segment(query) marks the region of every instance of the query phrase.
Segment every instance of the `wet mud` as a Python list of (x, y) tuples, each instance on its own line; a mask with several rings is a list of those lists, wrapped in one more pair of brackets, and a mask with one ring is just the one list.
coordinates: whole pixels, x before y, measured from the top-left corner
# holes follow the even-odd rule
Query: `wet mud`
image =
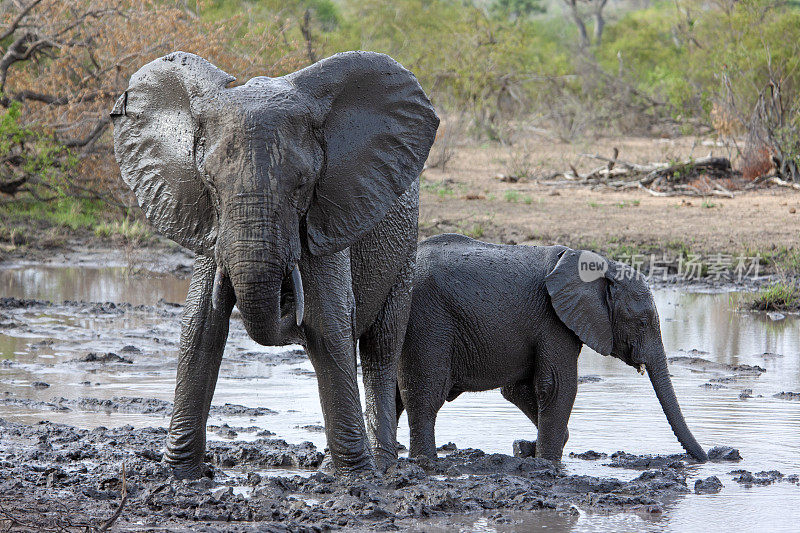
[[(420, 519), (486, 513), (499, 520), (512, 511), (573, 513), (576, 506), (603, 512), (637, 511), (652, 514), (662, 513), (664, 505), (690, 492), (687, 480), (688, 456), (642, 457), (620, 452), (611, 457), (624, 468), (645, 469), (631, 480), (570, 474), (547, 460), (486, 453), (474, 449), (456, 450), (436, 460), (413, 461), (403, 458), (383, 476), (335, 477), (317, 470), (325, 455), (311, 443), (289, 444), (283, 440), (260, 437), (249, 442), (209, 442), (206, 460), (213, 466), (208, 477), (194, 481), (176, 481), (162, 460), (166, 429), (122, 427), (87, 430), (48, 422), (29, 425), (0, 420), (0, 519), (15, 520), (19, 526), (55, 528), (69, 524), (101, 524), (113, 514), (126, 493), (126, 502), (116, 524), (125, 531), (154, 526), (176, 530), (213, 531), (314, 531), (345, 527), (366, 530), (394, 530)], [(299, 469), (303, 475), (275, 475), (275, 468)]]
[[(100, 411), (108, 413), (118, 412), (166, 416), (171, 416), (173, 408), (172, 402), (152, 398), (130, 397), (114, 397), (110, 399), (102, 399), (87, 397), (73, 399), (61, 398), (55, 398), (50, 401), (40, 401), (23, 398), (12, 397), (11, 393), (6, 391), (0, 401), (0, 406), (10, 406), (38, 410), (61, 411)], [(211, 405), (210, 415), (223, 416), (237, 416), (256, 417), (276, 413), (271, 409), (264, 407), (249, 407), (227, 403), (223, 405)]]
[[(669, 357), (669, 364), (688, 368), (691, 372), (718, 374), (718, 376), (710, 379), (705, 383), (699, 386), (709, 390), (727, 389), (730, 385), (757, 378), (767, 370), (761, 366), (757, 365), (720, 363), (701, 357), (709, 353), (694, 349), (689, 351), (684, 355)], [(740, 399), (750, 398), (753, 390), (747, 389), (740, 394)], [(745, 392), (750, 390), (750, 393)]]

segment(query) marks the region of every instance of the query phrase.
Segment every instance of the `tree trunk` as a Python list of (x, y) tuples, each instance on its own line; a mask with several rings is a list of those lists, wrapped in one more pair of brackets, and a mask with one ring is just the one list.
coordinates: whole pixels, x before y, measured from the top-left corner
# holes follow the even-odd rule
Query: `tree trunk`
[(605, 21), (603, 15), (603, 10), (608, 0), (596, 0), (595, 10), (593, 15), (595, 23), (594, 26), (594, 44), (597, 46), (601, 45), (603, 29), (604, 31)]
[(577, 7), (577, 0), (564, 0), (570, 12), (570, 15), (577, 27), (579, 33), (581, 49), (589, 46), (589, 41), (587, 31), (584, 23), (579, 14)]

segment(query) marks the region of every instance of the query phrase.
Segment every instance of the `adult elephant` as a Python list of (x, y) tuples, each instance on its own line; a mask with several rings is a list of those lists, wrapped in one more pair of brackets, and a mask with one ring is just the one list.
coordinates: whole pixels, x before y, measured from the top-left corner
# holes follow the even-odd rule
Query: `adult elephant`
[[(395, 423), (396, 362), (407, 323), (417, 232), (419, 176), (438, 127), (438, 117), (413, 74), (386, 55), (367, 52), (340, 53), (282, 78), (257, 77), (240, 86), (226, 87), (235, 79), (199, 56), (176, 51), (137, 70), (112, 112), (115, 134), (115, 154), (125, 182), (131, 187), (149, 220), (160, 232), (197, 253), (183, 318), (174, 406), (166, 455), (177, 477), (194, 478), (202, 475), (206, 424), (234, 304), (238, 306), (248, 335), (263, 346), (303, 342), (316, 370), (328, 444), (337, 471), (356, 471), (386, 464), (396, 460)], [(357, 384), (355, 347), (359, 340), (370, 431), (365, 428)]]

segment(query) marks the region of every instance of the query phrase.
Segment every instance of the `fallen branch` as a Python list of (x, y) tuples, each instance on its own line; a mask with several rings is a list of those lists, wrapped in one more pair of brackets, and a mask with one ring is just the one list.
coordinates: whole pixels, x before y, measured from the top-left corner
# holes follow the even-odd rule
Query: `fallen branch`
[(632, 170), (643, 171), (648, 171), (653, 169), (646, 165), (642, 165), (618, 159), (619, 158), (608, 158), (595, 154), (591, 154), (581, 153), (580, 156), (605, 161), (609, 163), (608, 170), (612, 170), (617, 164)]
[(768, 179), (767, 181), (783, 187), (786, 187), (798, 190), (800, 190), (800, 184), (792, 182), (786, 181), (776, 176), (775, 176)]
[[(609, 158), (596, 154), (580, 154), (580, 156), (607, 162), (604, 166), (595, 168), (584, 174), (580, 174), (571, 163), (568, 170), (548, 176), (549, 180), (538, 182), (544, 185), (554, 186), (569, 185), (598, 185), (620, 190), (638, 187), (654, 196), (678, 196), (676, 195), (734, 197), (734, 193), (713, 178), (729, 178), (735, 175), (729, 159), (710, 156), (673, 163), (657, 162), (644, 165), (618, 159), (619, 151), (615, 147), (613, 157)], [(688, 183), (699, 180), (700, 185)]]
[(119, 505), (114, 514), (99, 527), (96, 529), (100, 533), (105, 532), (114, 524), (121, 514), (127, 501), (126, 471), (124, 462), (122, 468), (122, 473), (121, 486), (122, 496)]
[(667, 197), (680, 195), (682, 193), (674, 192), (663, 192), (654, 190), (644, 185), (640, 182), (637, 183), (639, 189), (640, 188), (653, 196), (660, 197)]

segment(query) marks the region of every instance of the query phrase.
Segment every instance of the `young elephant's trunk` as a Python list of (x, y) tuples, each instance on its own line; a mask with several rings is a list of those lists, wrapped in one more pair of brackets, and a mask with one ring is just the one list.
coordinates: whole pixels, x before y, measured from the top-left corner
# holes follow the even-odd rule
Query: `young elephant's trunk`
[(666, 360), (666, 355), (663, 350), (648, 358), (645, 366), (650, 380), (669, 423), (675, 435), (685, 450), (698, 461), (705, 462), (709, 459), (706, 453), (693, 436), (686, 423), (677, 400), (671, 381)]

